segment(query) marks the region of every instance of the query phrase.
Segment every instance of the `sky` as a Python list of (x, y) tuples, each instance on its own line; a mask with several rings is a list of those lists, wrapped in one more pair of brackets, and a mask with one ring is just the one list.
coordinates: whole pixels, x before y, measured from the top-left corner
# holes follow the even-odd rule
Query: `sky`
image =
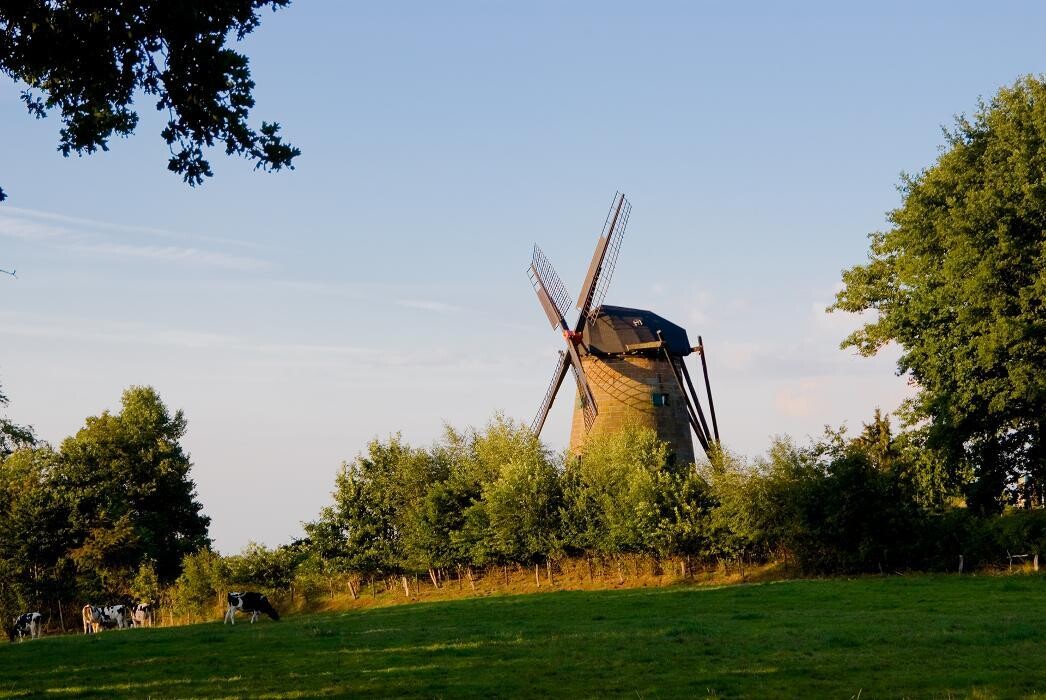
[[(170, 408), (185, 411), (194, 478), (217, 547), (228, 554), (252, 540), (273, 546), (290, 540), (329, 502), (335, 472), (374, 439), (398, 432), (418, 446), (437, 440), (446, 425), (482, 427), (497, 411), (528, 424), (540, 404), (563, 341), (549, 328), (525, 273), (536, 241), (576, 295), (614, 193), (624, 191), (634, 207), (606, 303), (652, 309), (705, 341), (723, 444), (742, 455), (759, 456), (777, 434), (805, 440), (831, 425), (858, 429), (877, 407), (892, 412), (911, 390), (895, 370), (897, 348), (863, 359), (838, 344), (862, 319), (823, 312), (840, 286), (840, 271), (867, 259), (868, 233), (887, 227), (886, 213), (900, 204), (899, 178), (932, 165), (943, 142), (942, 128), (1020, 76), (1044, 71), (1046, 7), (1039, 3), (968, 3), (542, 2), (344, 3), (328, 0), (263, 13), (261, 27), (238, 46), (250, 56), (257, 103), (251, 122), (276, 121), (301, 152), (294, 171), (267, 175), (216, 150), (210, 159), (216, 176), (194, 189), (167, 171), (161, 118), (143, 98), (138, 133), (91, 157), (64, 159), (56, 150), (59, 121), (28, 117), (14, 83), (0, 78), (0, 183), (10, 198), (0, 206), (0, 268), (19, 271), (17, 280), (0, 274), (0, 384), (11, 400), (7, 413), (55, 445), (103, 410), (118, 410), (121, 392), (130, 385), (153, 385)], [(568, 443), (570, 400), (562, 394), (541, 435), (556, 450)]]

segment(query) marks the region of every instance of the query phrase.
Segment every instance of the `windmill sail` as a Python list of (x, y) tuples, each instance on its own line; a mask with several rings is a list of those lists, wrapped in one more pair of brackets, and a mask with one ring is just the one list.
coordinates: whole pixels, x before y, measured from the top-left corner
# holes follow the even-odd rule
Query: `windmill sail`
[(590, 430), (597, 414), (597, 410), (592, 393), (589, 387), (580, 363), (570, 362), (570, 367), (573, 373), (578, 390), (578, 398), (581, 403), (586, 430)]
[(565, 317), (569, 307), (569, 294), (550, 262), (537, 245), (535, 244), (532, 259), (532, 263), (528, 271), (531, 282), (546, 313), (553, 327), (560, 327), (567, 329)]
[(567, 354), (562, 349), (559, 353), (559, 360), (555, 372), (546, 392), (543, 402), (531, 425), (532, 432), (539, 435), (547, 418), (550, 409), (566, 375), (568, 364)]
[(587, 317), (595, 313), (603, 302), (613, 274), (630, 213), (631, 205), (621, 192), (617, 192), (604, 225), (603, 231), (596, 246), (582, 289), (577, 302), (577, 307), (581, 313), (578, 323), (578, 331)]

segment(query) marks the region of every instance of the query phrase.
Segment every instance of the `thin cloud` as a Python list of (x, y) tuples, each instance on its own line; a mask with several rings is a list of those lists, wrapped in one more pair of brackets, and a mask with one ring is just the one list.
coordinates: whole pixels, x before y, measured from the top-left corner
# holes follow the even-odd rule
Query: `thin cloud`
[(147, 226), (120, 224), (31, 209), (5, 206), (0, 214), (12, 213), (21, 218), (38, 219), (66, 224), (79, 228), (100, 229), (105, 232), (114, 232), (133, 233), (151, 236), (205, 241), (213, 243), (229, 244), (253, 248), (259, 247), (257, 243), (233, 238), (193, 233), (175, 232)]
[(105, 242), (68, 245), (63, 247), (68, 250), (115, 258), (139, 258), (171, 263), (186, 264), (240, 270), (255, 270), (271, 268), (271, 263), (257, 258), (233, 255), (221, 252), (175, 246), (151, 246), (131, 245)]
[(77, 254), (85, 254), (115, 259), (144, 259), (163, 263), (240, 270), (257, 270), (270, 268), (272, 263), (261, 258), (230, 253), (208, 247), (198, 246), (142, 244), (115, 240), (112, 234), (120, 231), (160, 235), (171, 238), (184, 237), (216, 243), (220, 240), (201, 236), (171, 234), (151, 229), (99, 222), (43, 212), (13, 208), (6, 208), (0, 212), (0, 236), (34, 242), (55, 249)]
[(427, 311), (431, 311), (443, 313), (464, 311), (461, 307), (443, 302), (432, 300), (423, 300), (405, 299), (397, 301), (397, 304), (403, 307)]

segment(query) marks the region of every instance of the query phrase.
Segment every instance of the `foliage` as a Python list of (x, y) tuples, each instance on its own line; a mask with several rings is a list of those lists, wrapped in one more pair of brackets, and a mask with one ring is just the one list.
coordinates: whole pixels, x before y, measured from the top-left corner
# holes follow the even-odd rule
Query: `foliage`
[(202, 513), (189, 472), (192, 465), (179, 443), (187, 427), (181, 410), (171, 415), (153, 388), (134, 386), (123, 393), (120, 413), (91, 417), (77, 434), (62, 442), (58, 481), (69, 495), (71, 525), (79, 542), (74, 559), (99, 575), (105, 591), (119, 593), (107, 581), (126, 578), (145, 557), (153, 561), (161, 581), (169, 582), (177, 576), (182, 556), (208, 544), (207, 529), (210, 519)]
[(240, 554), (225, 558), (229, 571), (229, 582), (239, 587), (254, 590), (259, 589), (270, 592), (288, 589), (294, 580), (297, 567), (304, 560), (305, 555), (300, 546), (288, 545), (270, 549), (261, 544), (250, 542)]
[(525, 428), (502, 423), (492, 425), (484, 439), (491, 442), (492, 437), (505, 435), (513, 446), (504, 457), (496, 479), (484, 484), (481, 499), (487, 525), (490, 551), (500, 560), (523, 563), (536, 561), (557, 553), (561, 546), (559, 540), (559, 525), (561, 493), (557, 469), (546, 450), (535, 436)]
[(55, 450), (48, 445), (25, 446), (0, 459), (0, 562), (0, 594), (10, 601), (45, 612), (56, 611), (60, 602), (118, 600), (131, 596), (159, 603), (162, 585), (171, 583), (180, 573), (182, 556), (207, 544), (207, 518), (202, 515), (188, 473), (191, 466), (179, 443), (186, 421), (180, 412), (171, 416), (153, 389), (137, 387), (124, 392), (120, 413), (89, 418), (85, 427)]
[(1024, 498), (1046, 505), (1046, 183), (1046, 86), (1042, 79), (1028, 76), (999, 91), (989, 104), (982, 103), (972, 119), (961, 117), (947, 135), (947, 148), (932, 167), (902, 180), (903, 205), (889, 214), (892, 229), (871, 235), (870, 261), (843, 272), (844, 286), (830, 310), (876, 313), (872, 320), (843, 341), (868, 356), (892, 341), (903, 348), (898, 371), (910, 374), (920, 392), (907, 406), (909, 422), (926, 421), (926, 444), (941, 455), (953, 485), (964, 485), (968, 504), (983, 511), (996, 511), (1005, 502)]
[(169, 116), (161, 135), (171, 152), (167, 168), (194, 186), (213, 174), (203, 152), (220, 142), (228, 155), (238, 155), (254, 162), (256, 168), (276, 171), (288, 166), (301, 151), (281, 140), (278, 124), (265, 122), (256, 130), (247, 125), (250, 110), (255, 104), (248, 57), (225, 46), (228, 39), (242, 40), (260, 24), (259, 10), (270, 6), (274, 11), (288, 5), (290, 0), (239, 0), (166, 2), (162, 0), (132, 0), (86, 5), (68, 0), (28, 0), (0, 7), (0, 71), (27, 87), (21, 95), (31, 115), (41, 119), (51, 110), (58, 110), (62, 121), (58, 150), (65, 156), (107, 150), (111, 137), (131, 135), (139, 123), (134, 103), (142, 94), (155, 99), (155, 108)]
[[(17, 424), (5, 416), (0, 415), (0, 460), (18, 449), (30, 447), (36, 444), (35, 436), (31, 427)], [(0, 409), (5, 408), (9, 405), (9, 400), (0, 386)], [(3, 201), (2, 190), (0, 190), (0, 201)]]
[(8, 586), (23, 603), (35, 605), (70, 594), (72, 587), (70, 548), (72, 535), (69, 525), (69, 492), (56, 484), (61, 456), (47, 446), (18, 450), (0, 462), (0, 561), (5, 562), (4, 569), (8, 578)]
[(677, 550), (675, 535), (695, 526), (690, 508), (700, 502), (700, 485), (694, 502), (679, 501), (678, 495), (695, 487), (693, 466), (669, 467), (669, 445), (659, 439), (652, 429), (626, 425), (622, 430), (610, 434), (593, 436), (586, 444), (585, 452), (580, 458), (568, 460), (564, 476), (568, 511), (565, 516), (570, 528), (569, 541), (573, 549), (608, 556), (624, 553), (670, 554)]
[(192, 619), (207, 619), (213, 611), (221, 607), (225, 600), (230, 573), (229, 566), (220, 555), (208, 549), (200, 549), (199, 551), (186, 555), (181, 562), (181, 573), (170, 589), (170, 599), (176, 612)]
[(344, 565), (369, 574), (399, 571), (401, 546), (401, 518), (404, 514), (397, 509), (397, 504), (402, 502), (403, 484), (398, 480), (403, 466), (409, 462), (425, 459), (420, 453), (407, 445), (397, 435), (384, 442), (375, 439), (369, 443), (367, 453), (360, 455), (350, 463), (343, 464), (335, 479), (334, 504), (321, 512), (319, 521), (306, 527), (307, 533), (328, 552), (344, 561)]
[(130, 585), (129, 590), (135, 602), (155, 605), (159, 603), (162, 591), (161, 584), (154, 565), (151, 561), (145, 560), (140, 565), (137, 572)]

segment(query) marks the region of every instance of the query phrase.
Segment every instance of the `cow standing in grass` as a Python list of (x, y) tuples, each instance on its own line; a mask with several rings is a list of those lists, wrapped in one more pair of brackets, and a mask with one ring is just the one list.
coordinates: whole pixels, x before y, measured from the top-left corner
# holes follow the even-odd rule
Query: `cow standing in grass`
[(262, 613), (266, 614), (275, 621), (279, 621), (279, 615), (269, 602), (265, 595), (257, 592), (230, 592), (228, 596), (228, 608), (224, 618), (225, 623), (235, 624), (234, 617), (237, 611), (247, 614), (251, 614), (251, 624), (255, 622)]
[(38, 612), (28, 612), (14, 619), (14, 630), (20, 642), (27, 636), (34, 640), (42, 635), (42, 615)]
[(89, 634), (96, 633), (106, 628), (114, 627), (123, 629), (129, 626), (129, 619), (127, 607), (121, 604), (110, 606), (99, 606), (85, 605), (82, 610), (84, 633)]
[(147, 603), (139, 603), (131, 610), (130, 621), (132, 626), (143, 627), (151, 627), (153, 624), (153, 608), (151, 604)]

